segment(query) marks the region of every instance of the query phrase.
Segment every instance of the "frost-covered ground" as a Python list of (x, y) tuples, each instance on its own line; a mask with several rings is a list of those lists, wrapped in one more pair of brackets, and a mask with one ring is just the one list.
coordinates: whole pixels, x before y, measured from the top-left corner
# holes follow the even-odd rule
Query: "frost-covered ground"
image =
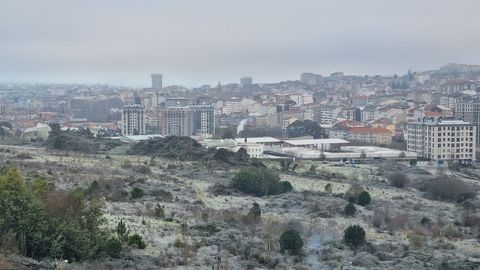
[[(453, 263), (450, 268), (444, 265), (442, 269), (473, 269), (468, 266), (480, 258), (480, 247), (477, 238), (478, 228), (457, 226), (460, 208), (453, 203), (430, 200), (412, 185), (402, 189), (390, 186), (386, 177), (393, 171), (403, 171), (415, 182), (434, 177), (436, 171), (410, 168), (405, 164), (392, 164), (388, 162), (349, 166), (308, 161), (301, 161), (295, 173), (280, 173), (281, 179), (291, 182), (295, 192), (262, 198), (244, 195), (214, 195), (210, 189), (216, 184), (228, 185), (236, 169), (210, 164), (208, 168), (198, 162), (182, 162), (156, 158), (116, 155), (86, 155), (58, 153), (33, 148), (5, 147), (9, 152), (0, 152), (0, 161), (10, 165), (20, 166), (28, 178), (45, 177), (59, 189), (87, 188), (96, 180), (100, 188), (93, 196), (102, 202), (106, 220), (104, 226), (113, 232), (119, 221), (124, 221), (130, 232), (140, 234), (148, 245), (144, 250), (128, 248), (122, 258), (70, 265), (71, 269), (356, 269), (438, 269), (442, 260)], [(357, 205), (357, 214), (353, 217), (345, 217), (342, 210), (348, 202), (343, 195), (352, 185), (361, 186), (371, 194), (372, 203), (364, 207)], [(304, 242), (302, 257), (280, 253), (278, 240), (282, 232), (290, 228), (299, 230)], [(351, 224), (360, 224), (365, 230), (368, 244), (358, 250), (352, 250), (343, 243), (343, 230)], [(248, 217), (248, 212), (254, 202), (260, 205), (262, 216), (260, 223), (253, 223)], [(146, 195), (134, 200), (129, 195), (133, 188), (141, 188)], [(421, 237), (421, 246), (414, 246), (407, 236), (413, 234)], [(457, 179), (478, 186), (478, 180), (459, 175)], [(139, 165), (148, 167), (152, 173), (138, 173), (134, 168)], [(166, 217), (156, 217), (154, 209), (159, 204), (162, 208)], [(265, 161), (267, 166), (279, 170), (278, 161)], [(427, 227), (420, 224), (423, 217), (431, 221)], [(31, 155), (28, 159), (18, 158), (21, 153)], [(331, 193), (324, 190), (327, 183), (332, 186)], [(311, 165), (316, 166), (312, 174)]]

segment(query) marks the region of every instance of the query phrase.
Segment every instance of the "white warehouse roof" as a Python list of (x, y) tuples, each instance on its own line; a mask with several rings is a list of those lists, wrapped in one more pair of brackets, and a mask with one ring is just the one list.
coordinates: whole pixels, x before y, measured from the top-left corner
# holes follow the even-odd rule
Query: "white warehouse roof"
[[(280, 143), (281, 141), (281, 140), (271, 137), (266, 136), (264, 137), (255, 137), (247, 138), (247, 142), (252, 143)], [(245, 142), (245, 138), (236, 138), (235, 140), (240, 143), (241, 143)]]
[(286, 140), (284, 141), (285, 143), (297, 146), (304, 145), (311, 145), (330, 144), (345, 144), (349, 143), (348, 141), (341, 139), (337, 139), (333, 138), (331, 139), (315, 139), (295, 140)]

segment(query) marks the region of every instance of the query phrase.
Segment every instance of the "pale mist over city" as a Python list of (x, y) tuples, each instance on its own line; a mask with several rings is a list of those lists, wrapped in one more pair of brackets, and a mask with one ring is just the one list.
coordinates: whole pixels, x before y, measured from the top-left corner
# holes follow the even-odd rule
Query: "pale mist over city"
[(167, 269), (197, 270), (267, 269), (304, 270), (381, 270), (480, 270), (480, 1), (476, 0), (201, 0), (99, 0), (4, 0), (0, 2), (0, 270)]

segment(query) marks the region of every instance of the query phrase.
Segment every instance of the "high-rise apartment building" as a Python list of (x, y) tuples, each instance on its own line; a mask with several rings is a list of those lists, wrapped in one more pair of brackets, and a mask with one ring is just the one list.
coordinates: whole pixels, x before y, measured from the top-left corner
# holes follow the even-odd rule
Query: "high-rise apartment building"
[(187, 106), (185, 107), (171, 107), (165, 108), (166, 127), (165, 131), (166, 135), (185, 136), (191, 136), (193, 133), (193, 109)]
[(162, 89), (163, 85), (162, 86), (163, 78), (163, 74), (151, 74), (152, 86), (153, 89)]
[(435, 118), (424, 118), (407, 124), (406, 141), (407, 139), (407, 151), (412, 152), (416, 152), (419, 156), (435, 160), (459, 161), (468, 163), (476, 159), (476, 126), (462, 120)]
[(302, 73), (300, 77), (301, 82), (307, 85), (317, 85), (324, 82), (325, 80), (325, 78), (321, 75), (319, 75), (311, 73)]
[(253, 83), (253, 79), (250, 77), (244, 77), (240, 79), (240, 83), (239, 86), (242, 87), (251, 86)]
[(466, 102), (456, 103), (455, 108), (455, 117), (456, 119), (460, 119), (466, 122), (468, 122), (472, 124), (476, 127), (476, 139), (477, 147), (479, 147), (480, 145), (480, 104), (479, 100), (474, 102)]
[(132, 104), (130, 105), (125, 105), (123, 110), (122, 117), (122, 135), (126, 136), (131, 135), (141, 135), (145, 134), (146, 129), (145, 128), (145, 106), (138, 104)]
[(193, 128), (194, 133), (198, 135), (205, 134), (215, 134), (215, 109), (213, 105), (192, 105), (191, 107), (193, 110), (193, 118), (194, 116), (193, 123), (194, 127)]

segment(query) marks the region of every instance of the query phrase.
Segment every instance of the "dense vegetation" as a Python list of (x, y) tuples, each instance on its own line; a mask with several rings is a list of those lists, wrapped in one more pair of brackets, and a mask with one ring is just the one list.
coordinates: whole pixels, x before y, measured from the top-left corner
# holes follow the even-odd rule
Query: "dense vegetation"
[(365, 236), (366, 234), (363, 228), (359, 225), (350, 225), (345, 229), (344, 234), (344, 239), (345, 243), (351, 247), (357, 247), (365, 243)]
[(408, 178), (404, 173), (400, 172), (395, 172), (391, 174), (390, 174), (388, 178), (389, 181), (391, 185), (396, 187), (399, 188), (403, 188), (409, 183), (409, 179)]
[(251, 167), (239, 171), (234, 177), (231, 184), (233, 187), (245, 193), (250, 194), (257, 196), (274, 195), (292, 191), (293, 187), (291, 186), (290, 182), (286, 181), (280, 181), (279, 175), (275, 172), (269, 169), (261, 167), (257, 168), (255, 167)]
[(362, 206), (365, 206), (371, 203), (371, 199), (370, 195), (367, 191), (363, 191), (358, 195), (357, 202), (358, 204)]
[(280, 245), (281, 252), (288, 251), (293, 254), (299, 254), (304, 244), (302, 239), (300, 236), (299, 232), (295, 230), (286, 230), (281, 236), (279, 241)]
[(64, 131), (61, 130), (59, 124), (50, 124), (51, 131), (48, 138), (44, 144), (47, 148), (59, 150), (72, 151), (87, 153), (97, 153), (101, 151), (107, 151), (123, 144), (119, 141), (106, 138), (98, 138), (94, 137), (90, 130), (86, 129), (81, 129), (77, 131), (66, 130)]
[(181, 160), (197, 160), (206, 157), (209, 152), (208, 150), (195, 140), (189, 137), (168, 136), (164, 138), (156, 138), (139, 142), (133, 145), (127, 152), (127, 154), (134, 155), (156, 156)]
[(39, 259), (47, 257), (75, 261), (90, 259), (106, 255), (117, 256), (121, 250), (116, 243), (115, 239), (99, 227), (103, 222), (101, 209), (97, 204), (86, 201), (80, 193), (68, 193), (50, 190), (45, 180), (37, 180), (27, 184), (17, 169), (3, 169), (0, 174), (0, 236), (1, 250), (16, 251), (26, 256)]
[(357, 204), (361, 206), (365, 206), (370, 204), (371, 202), (371, 197), (369, 193), (369, 192), (364, 190), (363, 187), (356, 185), (352, 185), (345, 195), (349, 202)]
[(244, 148), (240, 148), (237, 152), (233, 152), (229, 150), (222, 148), (218, 148), (213, 156), (214, 159), (233, 166), (248, 166), (261, 167), (265, 167), (265, 166), (259, 159), (255, 158), (250, 158), (245, 149)]
[(449, 201), (461, 203), (467, 200), (475, 197), (475, 191), (468, 185), (458, 179), (452, 178), (445, 176), (443, 176), (428, 183), (426, 188), (427, 196), (433, 199), (438, 200)]
[(347, 216), (354, 216), (356, 212), (356, 208), (353, 203), (349, 202), (345, 207), (344, 210), (344, 214)]
[(327, 138), (328, 136), (324, 129), (316, 122), (310, 121), (312, 120), (308, 120), (302, 121), (298, 120), (288, 126), (286, 130), (287, 137), (289, 137), (313, 136), (314, 139)]

